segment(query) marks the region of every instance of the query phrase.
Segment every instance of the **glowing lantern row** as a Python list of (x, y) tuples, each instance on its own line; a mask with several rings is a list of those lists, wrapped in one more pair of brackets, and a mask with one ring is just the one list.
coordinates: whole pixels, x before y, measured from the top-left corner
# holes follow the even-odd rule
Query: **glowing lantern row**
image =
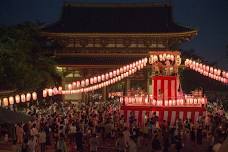
[[(130, 104), (135, 103), (135, 104), (139, 103), (143, 103), (143, 98), (145, 102), (147, 105), (149, 102), (148, 103), (148, 98), (146, 97), (147, 98), (141, 97), (124, 97), (124, 101), (126, 104)], [(206, 104), (206, 99), (204, 98), (187, 98), (185, 101), (186, 101), (186, 105), (191, 105)], [(180, 106), (184, 105), (184, 100), (185, 99), (179, 99), (175, 100), (164, 100), (164, 105), (167, 106)], [(159, 106), (163, 106), (163, 102), (162, 100), (158, 100), (152, 99), (151, 101), (152, 105)]]
[(136, 67), (140, 66), (140, 70), (141, 69), (145, 66), (146, 66), (146, 64), (148, 60), (147, 58), (143, 58), (143, 59), (137, 61), (132, 63), (133, 64), (126, 65), (110, 72), (97, 76), (89, 78), (88, 79), (75, 82), (72, 83), (73, 87), (72, 86), (70, 88), (68, 84), (68, 89), (71, 90), (76, 87), (78, 88), (82, 87), (82, 88), (87, 86), (90, 85), (94, 84), (99, 83), (102, 81), (106, 81), (122, 74), (128, 72)]
[[(226, 76), (226, 72), (225, 71), (221, 72), (221, 70), (219, 69), (214, 68), (206, 65), (204, 65), (195, 61), (189, 60), (191, 59), (186, 59), (185, 63), (185, 67), (186, 66), (198, 72), (203, 75), (224, 83), (228, 83), (228, 80)], [(221, 75), (222, 74), (222, 77)]]
[(106, 86), (110, 85), (119, 81), (126, 77), (127, 77), (132, 74), (134, 74), (137, 70), (137, 68), (133, 68), (135, 69), (132, 69), (128, 72), (124, 73), (119, 76), (117, 76), (113, 78), (99, 84), (97, 84), (93, 86), (88, 87), (75, 90), (66, 90), (62, 91), (62, 94), (69, 94), (80, 93), (87, 92), (99, 89)]
[(152, 55), (151, 54), (149, 63), (152, 64), (155, 62), (160, 61), (167, 61), (168, 60), (175, 61), (176, 64), (179, 65), (181, 64), (181, 59), (180, 55), (173, 56), (175, 55), (171, 54), (168, 54), (164, 53), (162, 54), (156, 55)]

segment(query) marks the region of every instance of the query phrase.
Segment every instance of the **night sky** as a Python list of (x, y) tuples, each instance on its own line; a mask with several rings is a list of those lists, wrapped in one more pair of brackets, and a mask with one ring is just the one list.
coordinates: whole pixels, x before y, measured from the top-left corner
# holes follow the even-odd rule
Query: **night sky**
[[(228, 53), (226, 55), (226, 51), (228, 52), (228, 48), (225, 47), (228, 45), (228, 0), (172, 0), (172, 2), (174, 9), (173, 15), (176, 23), (181, 24), (185, 26), (189, 26), (198, 30), (199, 32), (197, 37), (191, 41), (185, 44), (181, 47), (188, 49), (193, 49), (201, 56), (205, 57), (206, 60), (211, 61), (216, 61), (222, 67), (228, 70)], [(64, 0), (1, 0), (0, 9), (0, 25), (13, 25), (27, 21), (38, 21), (46, 23), (52, 23), (58, 20), (60, 16), (62, 7)], [(154, 0), (80, 0), (70, 0), (76, 2), (122, 2), (154, 2)]]

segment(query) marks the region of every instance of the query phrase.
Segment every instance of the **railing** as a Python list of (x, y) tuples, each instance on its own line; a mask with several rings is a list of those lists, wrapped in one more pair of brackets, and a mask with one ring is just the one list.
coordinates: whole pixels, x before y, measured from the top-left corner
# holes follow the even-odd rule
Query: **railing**
[(162, 98), (154, 98), (156, 97), (146, 95), (142, 96), (137, 96), (137, 95), (135, 96), (128, 96), (120, 97), (120, 101), (123, 105), (128, 106), (158, 106), (175, 107), (200, 107), (206, 104), (207, 102), (207, 98), (205, 97), (198, 97), (190, 95), (187, 95), (175, 97), (170, 97), (166, 99)]

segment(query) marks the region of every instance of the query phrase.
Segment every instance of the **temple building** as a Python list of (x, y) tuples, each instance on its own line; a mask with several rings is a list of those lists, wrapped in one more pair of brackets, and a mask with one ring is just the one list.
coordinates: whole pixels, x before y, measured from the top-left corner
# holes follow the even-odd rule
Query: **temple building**
[[(111, 70), (145, 57), (149, 56), (152, 51), (177, 51), (180, 45), (185, 42), (190, 41), (193, 37), (197, 35), (197, 31), (191, 28), (178, 25), (173, 18), (172, 6), (168, 3), (124, 4), (94, 4), (72, 3), (65, 3), (63, 7), (60, 19), (55, 23), (49, 25), (42, 29), (43, 30), (42, 35), (56, 46), (47, 51), (53, 54), (58, 65), (57, 68), (62, 74), (63, 80), (63, 84), (107, 72)], [(98, 91), (98, 93), (103, 94), (104, 100), (107, 96), (107, 92), (118, 92), (118, 88), (126, 90), (122, 93), (125, 94), (133, 88), (138, 88), (147, 92), (151, 92), (151, 79), (152, 69), (150, 65), (148, 67), (132, 76), (113, 86)], [(65, 98), (69, 100), (79, 100), (84, 97), (80, 95), (72, 95)]]

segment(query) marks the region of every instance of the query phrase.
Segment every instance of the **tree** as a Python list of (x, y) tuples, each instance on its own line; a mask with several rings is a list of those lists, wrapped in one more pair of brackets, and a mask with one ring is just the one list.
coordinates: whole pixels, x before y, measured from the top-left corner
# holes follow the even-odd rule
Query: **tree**
[(0, 90), (10, 90), (15, 89), (19, 91), (33, 90), (37, 90), (37, 89), (55, 85), (56, 82), (59, 82), (60, 78), (56, 71), (55, 64), (54, 60), (44, 54), (43, 49), (45, 45), (45, 41), (40, 35), (40, 30), (38, 26), (34, 24), (30, 23), (26, 23), (24, 24), (11, 27), (0, 27), (0, 86)]

